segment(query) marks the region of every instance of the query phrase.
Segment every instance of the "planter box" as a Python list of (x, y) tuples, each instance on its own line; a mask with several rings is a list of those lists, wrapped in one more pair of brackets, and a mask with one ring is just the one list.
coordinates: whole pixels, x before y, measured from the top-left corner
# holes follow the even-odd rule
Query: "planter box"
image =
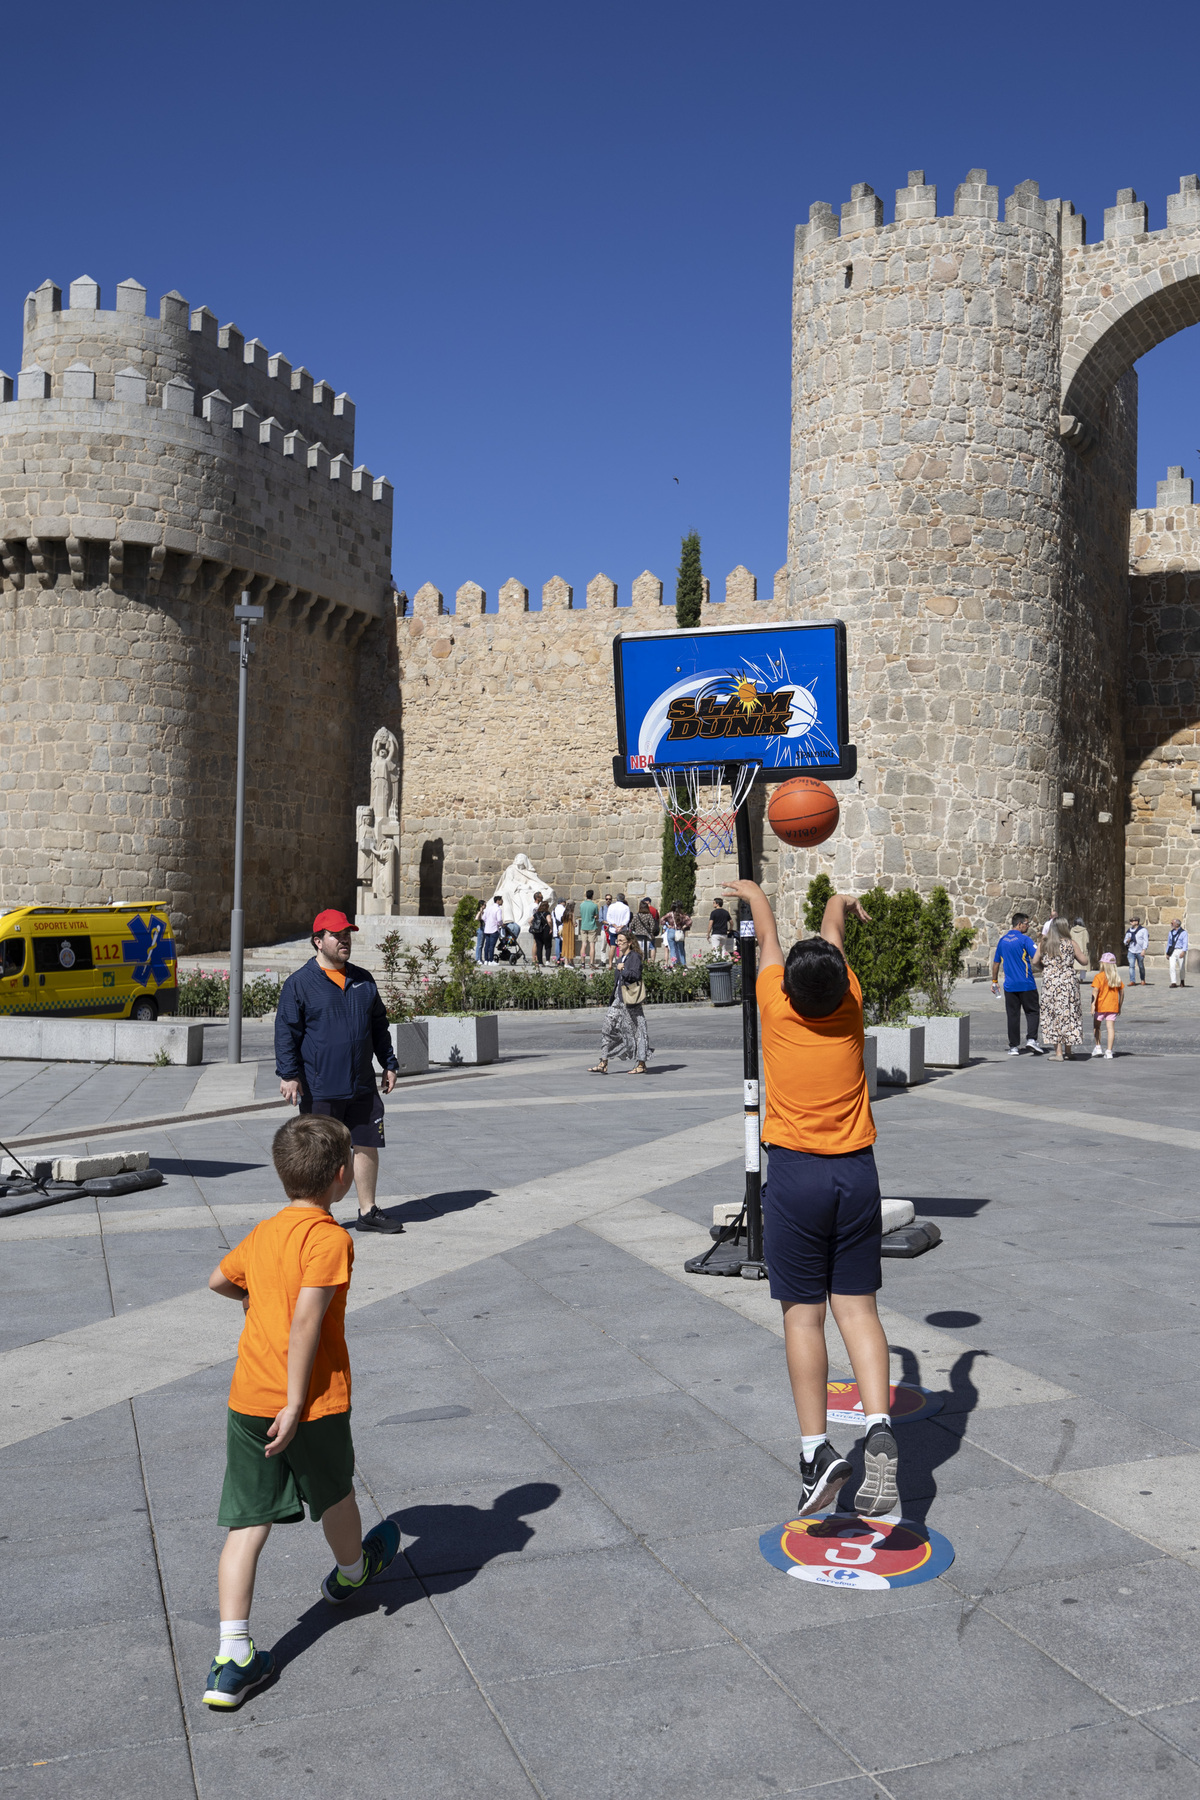
[(867, 1082), (869, 1098), (873, 1099), (877, 1096), (878, 1078), (878, 1046), (869, 1032), (864, 1039), (864, 1069)]
[(389, 1025), (389, 1034), (399, 1065), (400, 1076), (428, 1073), (430, 1062), (428, 1039), (428, 1026), (425, 1022), (403, 1021)]
[(491, 1013), (472, 1016), (425, 1016), (412, 1022), (427, 1028), (428, 1058), (430, 1063), (447, 1065), (492, 1063), (498, 1061), (498, 1014)]
[(924, 1061), (929, 1066), (966, 1067), (970, 1057), (970, 1014), (918, 1015), (910, 1016), (909, 1024), (923, 1026), (925, 1031)]
[(204, 1027), (200, 1023), (142, 1022), (123, 1020), (33, 1018), (0, 1017), (0, 1059), (153, 1064), (164, 1050), (172, 1065), (195, 1066), (203, 1062)]
[(877, 1053), (877, 1078), (879, 1085), (902, 1086), (912, 1085), (925, 1080), (924, 1063), (925, 1030), (923, 1026), (876, 1026), (868, 1028), (868, 1036), (876, 1041)]

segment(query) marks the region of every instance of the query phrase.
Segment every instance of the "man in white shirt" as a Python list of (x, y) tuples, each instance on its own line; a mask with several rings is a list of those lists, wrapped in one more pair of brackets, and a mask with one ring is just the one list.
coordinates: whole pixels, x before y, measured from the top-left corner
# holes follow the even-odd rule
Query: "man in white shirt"
[(1130, 987), (1140, 984), (1146, 986), (1144, 959), (1148, 946), (1148, 930), (1142, 925), (1139, 916), (1132, 916), (1124, 940), (1130, 974)]
[(632, 921), (632, 912), (625, 900), (625, 896), (619, 893), (614, 901), (610, 902), (607, 907), (605, 922), (606, 933), (608, 937), (608, 962), (610, 967), (618, 952), (617, 935)]
[(1166, 947), (1169, 969), (1171, 987), (1185, 987), (1186, 958), (1189, 945), (1188, 933), (1177, 918), (1172, 920)]
[(503, 915), (501, 898), (497, 895), (484, 907), (483, 918), (484, 934), (482, 950), (482, 960), (484, 964), (494, 963), (496, 947), (503, 920)]

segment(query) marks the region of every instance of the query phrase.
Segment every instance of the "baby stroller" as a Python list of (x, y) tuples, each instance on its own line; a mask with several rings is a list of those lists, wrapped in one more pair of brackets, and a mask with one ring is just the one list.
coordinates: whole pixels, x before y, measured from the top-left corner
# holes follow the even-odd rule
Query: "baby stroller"
[(520, 942), (520, 927), (515, 921), (507, 921), (502, 925), (493, 960), (498, 964), (515, 966), (528, 960)]

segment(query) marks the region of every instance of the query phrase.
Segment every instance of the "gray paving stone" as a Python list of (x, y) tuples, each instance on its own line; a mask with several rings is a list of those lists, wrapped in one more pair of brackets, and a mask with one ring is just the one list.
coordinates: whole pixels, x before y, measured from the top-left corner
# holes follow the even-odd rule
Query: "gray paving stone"
[(226, 1253), (226, 1240), (215, 1224), (211, 1228), (168, 1232), (122, 1233), (105, 1240), (105, 1251), (112, 1288), (115, 1312), (156, 1303), (207, 1285), (210, 1274)]
[(547, 1409), (590, 1400), (599, 1390), (610, 1404), (640, 1395), (676, 1393), (675, 1386), (638, 1356), (621, 1346), (608, 1344), (602, 1339), (583, 1356), (555, 1360), (515, 1358), (483, 1361), (480, 1366), (487, 1380), (515, 1407), (532, 1417), (539, 1417)]
[(989, 1610), (1075, 1670), (1086, 1681), (1132, 1712), (1194, 1698), (1200, 1690), (1200, 1572), (1173, 1559), (1164, 1558), (1138, 1566), (1109, 1567), (1068, 1580), (1048, 1581), (1000, 1594), (988, 1600)]
[(493, 1685), (489, 1695), (545, 1793), (569, 1800), (743, 1800), (762, 1795), (791, 1792), (857, 1774), (854, 1764), (764, 1672), (732, 1644)]
[(947, 1495), (939, 1501), (935, 1527), (952, 1541), (956, 1554), (949, 1578), (964, 1595), (990, 1595), (1052, 1577), (1081, 1574), (1096, 1569), (1112, 1570), (1154, 1559), (1154, 1551), (1138, 1538), (1031, 1480)]
[(968, 1614), (938, 1605), (824, 1627), (817, 1656), (809, 1634), (775, 1638), (760, 1653), (831, 1732), (869, 1769), (892, 1768), (1003, 1742), (1034, 1739), (1113, 1716), (1108, 1703), (981, 1610)]
[(0, 1264), (0, 1351), (111, 1317), (112, 1307), (102, 1247), (98, 1238), (7, 1243)]
[(109, 1519), (97, 1526), (47, 1538), (28, 1538), (11, 1546), (6, 1562), (3, 1626), (5, 1636), (63, 1630), (107, 1621), (145, 1619), (161, 1626), (162, 1609), (154, 1547), (147, 1516), (143, 1514)]
[(180, 1729), (177, 1738), (147, 1744), (125, 1743), (92, 1754), (85, 1750), (54, 1760), (41, 1759), (0, 1771), (0, 1795), (6, 1800), (102, 1800), (193, 1800), (195, 1789), (186, 1739)]
[(608, 1466), (590, 1465), (587, 1478), (602, 1498), (638, 1534), (659, 1536), (694, 1533), (719, 1526), (757, 1525), (759, 1529), (787, 1517), (796, 1500), (795, 1475), (760, 1448), (746, 1444), (743, 1448), (641, 1458)]
[(1200, 1701), (1194, 1700), (1185, 1703), (1157, 1709), (1147, 1721), (1154, 1731), (1184, 1751), (1195, 1762), (1200, 1761)]
[(631, 1544), (617, 1548), (490, 1564), (467, 1585), (457, 1585), (443, 1594), (439, 1577), (427, 1577), (430, 1595), (476, 1673), (486, 1684), (727, 1641), (720, 1627), (643, 1547)]
[(394, 1507), (418, 1489), (450, 1482), (506, 1481), (534, 1477), (555, 1481), (564, 1470), (560, 1458), (521, 1417), (511, 1412), (495, 1412), (476, 1416), (397, 1426), (382, 1424), (364, 1428), (354, 1419), (356, 1460), (375, 1493)]
[(1193, 1446), (1185, 1439), (1172, 1436), (1148, 1424), (1101, 1405), (1098, 1401), (1077, 1396), (1067, 1401), (985, 1410), (973, 1413), (964, 1423), (969, 1442), (1031, 1474), (1045, 1477), (1064, 1469), (1079, 1469), (1187, 1453)]
[(271, 1704), (277, 1689), (265, 1690), (224, 1726), (198, 1736), (195, 1754), (201, 1794), (235, 1794), (243, 1800), (330, 1800), (428, 1800), (435, 1795), (486, 1795), (492, 1800), (531, 1800), (532, 1789), (518, 1758), (475, 1688), (441, 1692), (435, 1701), (410, 1710), (399, 1693), (390, 1707), (356, 1704), (352, 1686), (334, 1692), (313, 1682), (309, 1690), (310, 1713), (275, 1716)]
[(181, 1725), (177, 1688), (165, 1622), (160, 1612), (158, 1620), (119, 1620), (99, 1625), (76, 1625), (60, 1631), (30, 1633), (6, 1641), (6, 1703), (0, 1714), (0, 1766), (103, 1750), (174, 1737)]
[(1020, 1743), (1006, 1743), (907, 1769), (888, 1770), (884, 1776), (887, 1789), (898, 1800), (1011, 1800), (1016, 1796), (1063, 1796), (1086, 1792), (1090, 1800), (1181, 1800), (1196, 1793), (1196, 1763), (1172, 1750), (1157, 1734), (1158, 1718), (1153, 1731), (1135, 1721), (1118, 1718), (1077, 1726), (1068, 1732)]
[(618, 1408), (606, 1398), (536, 1410), (530, 1415), (539, 1432), (574, 1466), (586, 1470), (598, 1466), (607, 1467), (633, 1459), (735, 1447), (746, 1442), (742, 1433), (696, 1400), (676, 1390), (670, 1393), (628, 1396)]

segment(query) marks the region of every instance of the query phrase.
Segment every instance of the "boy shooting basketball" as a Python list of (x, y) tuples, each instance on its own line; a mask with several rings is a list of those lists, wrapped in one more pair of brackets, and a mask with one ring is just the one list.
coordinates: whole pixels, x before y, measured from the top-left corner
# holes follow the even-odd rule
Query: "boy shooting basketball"
[(898, 1502), (896, 1446), (889, 1416), (889, 1350), (874, 1298), (882, 1283), (880, 1193), (872, 1146), (876, 1137), (863, 1064), (864, 1029), (861, 986), (843, 955), (846, 910), (869, 920), (856, 898), (834, 895), (825, 908), (819, 936), (796, 943), (784, 958), (771, 906), (756, 882), (737, 881), (726, 890), (751, 905), (760, 958), (757, 985), (767, 1097), (764, 1137), (769, 1153), (769, 1179), (763, 1193), (764, 1246), (772, 1296), (782, 1303), (787, 1364), (802, 1436), (800, 1517), (831, 1506), (852, 1470), (826, 1438), (828, 1362), (824, 1330), (827, 1298), (850, 1358), (865, 1413), (864, 1478), (853, 1503), (860, 1516), (877, 1517), (891, 1512)]

